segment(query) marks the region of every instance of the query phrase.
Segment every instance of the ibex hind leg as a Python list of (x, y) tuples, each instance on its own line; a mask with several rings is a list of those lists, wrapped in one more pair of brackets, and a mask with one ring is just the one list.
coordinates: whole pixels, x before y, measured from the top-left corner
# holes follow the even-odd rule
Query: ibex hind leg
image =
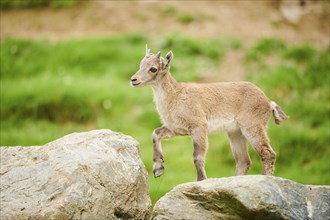
[(275, 153), (270, 145), (270, 142), (267, 135), (265, 126), (254, 126), (246, 129), (242, 129), (243, 134), (252, 145), (258, 154), (262, 162), (263, 171), (262, 172), (263, 175), (273, 175), (274, 173), (275, 167), (276, 153)]
[(248, 144), (246, 139), (243, 135), (240, 130), (239, 131), (233, 132), (229, 132), (228, 135), (229, 138), (232, 151), (235, 158), (236, 164), (236, 175), (246, 175), (252, 164), (248, 151)]

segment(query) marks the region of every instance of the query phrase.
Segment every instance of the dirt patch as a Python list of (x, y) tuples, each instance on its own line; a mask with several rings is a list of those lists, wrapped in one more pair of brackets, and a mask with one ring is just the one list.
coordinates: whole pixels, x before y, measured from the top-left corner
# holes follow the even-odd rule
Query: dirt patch
[[(56, 40), (109, 36), (129, 32), (139, 32), (154, 38), (161, 37), (177, 32), (198, 38), (234, 38), (240, 40), (247, 47), (261, 38), (275, 38), (283, 40), (291, 44), (310, 44), (322, 48), (329, 46), (329, 2), (315, 1), (307, 1), (303, 8), (297, 8), (302, 12), (302, 16), (292, 24), (283, 16), (278, 1), (253, 1), (246, 0), (231, 1), (227, 0), (217, 1), (101, 1), (94, 1), (82, 1), (74, 7), (56, 9), (48, 8), (1, 11), (0, 27), (2, 40), (8, 37)], [(244, 79), (243, 53), (239, 50), (227, 52), (218, 68), (208, 70), (204, 77), (201, 81), (235, 81)], [(288, 8), (284, 9), (296, 10), (299, 1), (290, 0)]]
[[(70, 38), (82, 38), (100, 36), (106, 36), (126, 32), (142, 32), (151, 36), (161, 36), (176, 32), (182, 32), (188, 35), (202, 38), (231, 37), (237, 38), (248, 44), (260, 38), (269, 37), (282, 39), (290, 43), (309, 43), (321, 47), (329, 45), (329, 13), (309, 11), (303, 15), (298, 24), (293, 25), (286, 22), (274, 2), (252, 1), (227, 1), (222, 1), (81, 1), (77, 6), (59, 9), (49, 8), (1, 11), (1, 38), (9, 37), (32, 38), (45, 38), (51, 40), (58, 40)], [(325, 3), (318, 7), (327, 7)]]

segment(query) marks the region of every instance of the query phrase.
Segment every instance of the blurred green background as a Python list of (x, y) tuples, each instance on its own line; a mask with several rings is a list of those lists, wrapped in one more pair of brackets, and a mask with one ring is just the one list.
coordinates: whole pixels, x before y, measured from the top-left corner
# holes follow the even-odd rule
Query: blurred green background
[[(240, 54), (237, 63), (243, 71), (237, 78), (250, 81), (264, 90), (268, 97), (277, 102), (291, 118), (278, 127), (271, 119), (268, 130), (272, 145), (277, 154), (277, 161), (275, 175), (306, 184), (330, 184), (329, 115), (329, 72), (330, 66), (329, 45), (321, 47), (312, 42), (292, 43), (285, 40), (271, 37), (263, 37), (247, 42), (239, 37), (200, 37), (177, 31), (157, 36), (136, 30), (100, 36), (76, 39), (72, 38), (49, 41), (47, 37), (35, 39), (18, 37), (13, 34), (1, 38), (0, 49), (1, 67), (0, 71), (1, 87), (0, 117), (1, 121), (0, 146), (17, 145), (42, 145), (70, 133), (89, 130), (106, 128), (132, 136), (140, 142), (142, 159), (148, 171), (151, 196), (153, 203), (178, 184), (196, 180), (196, 176), (192, 157), (193, 149), (190, 137), (176, 137), (162, 143), (165, 160), (165, 172), (162, 177), (154, 179), (152, 173), (152, 149), (151, 134), (154, 128), (161, 126), (152, 98), (151, 88), (132, 88), (129, 83), (130, 77), (138, 70), (139, 62), (144, 57), (146, 43), (155, 52), (162, 50), (164, 55), (169, 49), (174, 52), (171, 72), (178, 81), (207, 82), (227, 78), (216, 74), (232, 74), (220, 72), (226, 65), (232, 54)], [(223, 133), (209, 136), (209, 150), (206, 161), (206, 170), (209, 177), (225, 177), (235, 175), (235, 164), (226, 135)], [(176, 21), (182, 25), (190, 25), (201, 17), (187, 13), (179, 13), (174, 5), (161, 8), (163, 16), (176, 16)], [(261, 174), (261, 163), (254, 150), (250, 147), (253, 166), (249, 174)], [(2, 1), (2, 12), (13, 13), (14, 8), (26, 6), (11, 6), (8, 2)], [(64, 6), (56, 2), (55, 7), (76, 7), (76, 0)], [(41, 6), (54, 7), (51, 0), (45, 5), (36, 5)], [(45, 9), (36, 8), (34, 12)], [(2, 14), (3, 17), (12, 15)]]

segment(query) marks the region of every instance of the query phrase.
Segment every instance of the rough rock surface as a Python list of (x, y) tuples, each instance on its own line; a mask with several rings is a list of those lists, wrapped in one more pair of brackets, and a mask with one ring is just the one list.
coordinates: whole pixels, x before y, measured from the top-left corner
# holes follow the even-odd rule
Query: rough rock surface
[(260, 219), (264, 220), (269, 219), (311, 219), (315, 220), (322, 219), (330, 219), (330, 186), (312, 186), (304, 185), (288, 180), (276, 177), (260, 176), (238, 176), (236, 177), (213, 179), (209, 179), (199, 182), (190, 183), (179, 185), (163, 197), (156, 203), (153, 214), (152, 219), (187, 219), (191, 220), (204, 219), (228, 219), (232, 220), (239, 219)]
[(90, 132), (76, 133), (66, 136), (41, 147), (1, 147), (1, 158), (0, 180), (1, 186), (0, 211), (1, 219), (80, 219), (148, 219), (151, 206), (148, 187), (147, 174), (145, 167), (140, 159), (138, 142), (128, 136), (108, 130), (95, 130)]

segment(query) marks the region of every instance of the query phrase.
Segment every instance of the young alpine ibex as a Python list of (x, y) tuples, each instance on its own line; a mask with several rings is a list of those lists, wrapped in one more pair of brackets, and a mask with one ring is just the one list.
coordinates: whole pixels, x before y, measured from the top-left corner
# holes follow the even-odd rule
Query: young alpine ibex
[(207, 178), (204, 167), (204, 163), (208, 145), (208, 134), (212, 132), (226, 131), (228, 135), (236, 162), (236, 175), (246, 175), (251, 165), (251, 160), (248, 151), (247, 140), (251, 143), (262, 160), (263, 169), (262, 174), (267, 175), (273, 175), (275, 163), (275, 153), (271, 147), (266, 131), (267, 124), (272, 112), (275, 119), (276, 124), (280, 124), (281, 121), (287, 119), (286, 115), (276, 103), (269, 100), (261, 90), (253, 84), (248, 82), (224, 82), (203, 84), (183, 82), (177, 82), (172, 76), (169, 71), (171, 61), (174, 54), (170, 51), (165, 58), (160, 57), (161, 52), (153, 55), (146, 46), (146, 54), (140, 64), (140, 69), (131, 77), (131, 86), (137, 87), (149, 85), (153, 88), (154, 100), (162, 122), (163, 126), (154, 130), (152, 135), (153, 143), (153, 172), (155, 177), (160, 177), (164, 171), (163, 161), (164, 162), (161, 144), (161, 140), (170, 138), (176, 135), (188, 135), (192, 136), (194, 148), (193, 158), (197, 173), (197, 180), (199, 181)]

